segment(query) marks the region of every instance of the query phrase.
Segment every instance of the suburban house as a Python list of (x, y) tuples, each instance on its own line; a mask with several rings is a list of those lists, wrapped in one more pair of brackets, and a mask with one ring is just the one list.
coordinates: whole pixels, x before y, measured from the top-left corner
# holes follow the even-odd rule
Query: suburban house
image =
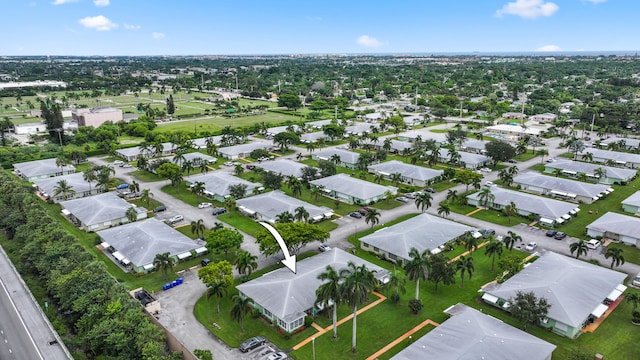
[(337, 271), (347, 268), (349, 262), (353, 262), (357, 266), (365, 265), (367, 269), (375, 271), (374, 276), (382, 283), (388, 282), (388, 271), (340, 249), (335, 248), (328, 251), (297, 262), (297, 272), (295, 273), (284, 267), (277, 269), (245, 283), (238, 285), (237, 288), (241, 297), (250, 297), (253, 301), (253, 306), (264, 316), (286, 332), (292, 332), (304, 326), (304, 320), (307, 315), (314, 315), (323, 308), (321, 304), (316, 304), (316, 290), (323, 282), (318, 279), (318, 275), (326, 271), (326, 266), (331, 266)]
[(72, 110), (72, 119), (78, 123), (78, 126), (92, 126), (96, 129), (105, 122), (110, 121), (115, 124), (116, 123), (123, 120), (123, 110), (116, 108), (107, 107), (105, 108), (78, 108)]
[(584, 157), (586, 153), (591, 153), (592, 160), (590, 161), (597, 163), (603, 163), (609, 165), (627, 167), (633, 169), (640, 167), (640, 154), (636, 154), (613, 151), (605, 150), (594, 148), (586, 148), (577, 154), (577, 160), (581, 160), (585, 161)]
[(562, 170), (562, 175), (573, 177), (577, 177), (577, 174), (584, 173), (587, 177), (589, 179), (605, 184), (624, 184), (634, 179), (637, 174), (637, 170), (616, 167), (612, 167), (601, 165), (569, 160), (559, 160), (545, 163), (545, 173), (554, 173), (558, 169)]
[(333, 215), (333, 210), (329, 208), (317, 206), (289, 196), (279, 190), (272, 191), (237, 200), (238, 210), (242, 213), (253, 218), (258, 221), (266, 221), (271, 223), (275, 223), (278, 215), (287, 212), (295, 216), (297, 208), (303, 207), (308, 213), (308, 221), (317, 222), (326, 219), (330, 219)]
[(209, 164), (214, 164), (217, 160), (216, 158), (209, 155), (198, 152), (193, 152), (189, 153), (182, 154), (184, 159), (174, 159), (176, 156), (168, 158), (170, 161), (181, 166), (186, 162), (190, 161), (194, 167), (199, 167), (202, 163)]
[(285, 132), (295, 132), (302, 131), (301, 127), (300, 126), (293, 124), (295, 125), (271, 127), (267, 129), (266, 132), (267, 135), (274, 135)]
[(413, 247), (422, 253), (425, 250), (429, 250), (433, 254), (441, 252), (447, 243), (452, 242), (475, 230), (475, 229), (465, 225), (433, 215), (424, 213), (396, 224), (389, 227), (385, 227), (360, 239), (362, 249), (373, 252), (380, 256), (392, 261), (401, 263), (410, 260), (409, 252)]
[(204, 138), (200, 138), (192, 139), (191, 141), (195, 148), (199, 150), (202, 150), (207, 148), (207, 143), (208, 139), (210, 139), (209, 141), (213, 144), (219, 147), (222, 141), (222, 136), (209, 136), (211, 137)]
[(515, 141), (526, 135), (539, 136), (542, 130), (536, 128), (528, 127), (524, 127), (520, 125), (516, 124), (500, 124), (487, 127), (484, 135), (504, 140)]
[[(484, 167), (488, 165), (492, 162), (491, 158), (485, 155), (460, 151), (456, 152), (461, 156), (458, 161), (458, 165), (471, 170), (480, 168)], [(439, 148), (439, 161), (443, 163), (448, 163), (450, 160), (450, 151), (446, 148)]]
[(45, 159), (13, 164), (15, 174), (26, 181), (32, 182), (35, 180), (71, 174), (76, 173), (76, 168), (71, 165), (65, 165), (61, 167), (56, 164), (56, 159), (52, 158), (53, 159)]
[(314, 143), (321, 139), (328, 139), (329, 137), (321, 131), (317, 131), (319, 132), (313, 132), (307, 133), (300, 135), (300, 138), (301, 142), (308, 143)]
[[(393, 140), (391, 140), (391, 146), (389, 152), (398, 154), (402, 154), (405, 149), (409, 149), (412, 150), (413, 148), (413, 144), (407, 141)], [(375, 144), (377, 148), (384, 148), (384, 142)]]
[(638, 191), (633, 194), (622, 201), (621, 203), (623, 211), (631, 213), (635, 215), (640, 215), (640, 191)]
[(637, 230), (640, 229), (640, 219), (636, 217), (621, 214), (612, 212), (607, 212), (602, 216), (586, 226), (587, 235), (591, 237), (601, 237), (624, 243), (633, 246), (640, 247), (640, 232)]
[(552, 123), (557, 120), (557, 115), (552, 113), (545, 113), (541, 114), (538, 114), (529, 116), (529, 121), (533, 121), (541, 123), (541, 122), (546, 123)]
[(98, 187), (98, 183), (95, 181), (90, 182), (85, 181), (83, 173), (73, 173), (73, 174), (35, 180), (33, 186), (36, 188), (40, 195), (47, 199), (51, 199), (55, 202), (64, 201), (63, 194), (54, 195), (56, 187), (58, 187), (58, 183), (63, 180), (67, 182), (68, 186), (76, 193), (68, 194), (66, 200), (86, 197), (104, 192), (104, 189)]
[(511, 360), (517, 359), (538, 360), (551, 360), (556, 346), (501, 321), (494, 317), (460, 303), (444, 310), (450, 317), (425, 335), (416, 340), (390, 359), (392, 360), (405, 360), (428, 359), (449, 360), (472, 359)]
[(246, 185), (246, 189), (245, 196), (251, 195), (255, 189), (261, 189), (263, 184), (257, 183), (253, 183), (237, 177), (229, 173), (218, 171), (212, 172), (192, 176), (185, 179), (188, 187), (192, 187), (197, 182), (203, 182), (205, 188), (204, 195), (217, 201), (224, 202), (226, 198), (230, 196), (230, 187), (233, 185), (242, 184)]
[(374, 123), (363, 123), (357, 122), (359, 123), (354, 123), (353, 125), (345, 127), (345, 134), (355, 136), (361, 136), (364, 132), (371, 133), (373, 132), (373, 128), (379, 129), (379, 125)]
[(439, 177), (443, 174), (443, 170), (436, 170), (420, 166), (407, 164), (396, 160), (391, 160), (391, 161), (369, 166), (369, 171), (370, 173), (383, 175), (386, 179), (391, 179), (392, 175), (397, 173), (402, 176), (401, 182), (420, 187), (426, 186), (434, 182), (438, 181)]
[(169, 252), (171, 257), (177, 262), (192, 256), (203, 253), (207, 250), (200, 244), (179, 232), (163, 222), (155, 218), (151, 218), (119, 226), (97, 232), (105, 249), (113, 249), (112, 258), (126, 268), (137, 273), (151, 271), (154, 267), (153, 263), (156, 255)]
[(218, 155), (226, 159), (233, 160), (249, 157), (252, 151), (259, 149), (263, 149), (269, 151), (273, 148), (273, 145), (263, 142), (254, 142), (250, 143), (218, 148)]
[(485, 148), (487, 143), (490, 141), (471, 139), (465, 139), (461, 146), (459, 150), (465, 152), (479, 154), (485, 154), (486, 152)]
[(320, 187), (324, 195), (338, 199), (352, 204), (365, 205), (369, 205), (386, 198), (388, 192), (394, 196), (397, 192), (397, 188), (389, 186), (383, 186), (366, 181), (350, 177), (349, 175), (341, 173), (336, 175), (331, 176), (311, 181), (310, 184), (315, 187)]
[(314, 128), (320, 130), (326, 125), (332, 124), (333, 120), (329, 119), (325, 119), (327, 120), (320, 120), (316, 121), (308, 122), (305, 123), (306, 126)]
[(311, 154), (311, 158), (314, 160), (327, 160), (332, 161), (332, 156), (336, 155), (340, 158), (340, 162), (336, 165), (344, 167), (351, 169), (356, 169), (358, 161), (360, 154), (358, 153), (340, 149), (336, 148), (331, 148), (333, 149), (328, 149), (317, 152)]
[(527, 115), (523, 113), (519, 112), (507, 112), (502, 114), (502, 118), (507, 119), (514, 119), (523, 120), (527, 118)]
[(398, 140), (404, 141), (415, 142), (419, 137), (423, 143), (428, 140), (433, 140), (439, 146), (443, 146), (448, 144), (447, 139), (446, 133), (436, 133), (432, 132), (427, 128), (422, 128), (424, 129), (419, 129), (405, 132), (398, 135)]
[(519, 215), (527, 217), (532, 217), (544, 226), (552, 227), (572, 219), (572, 215), (576, 215), (579, 210), (578, 205), (562, 201), (534, 195), (518, 191), (505, 189), (497, 186), (488, 187), (493, 198), (482, 199), (480, 191), (467, 196), (467, 202), (471, 205), (481, 207), (485, 206), (491, 208), (502, 210), (508, 205), (513, 202)]
[(545, 298), (550, 305), (547, 317), (541, 322), (541, 326), (561, 335), (571, 338), (575, 338), (580, 335), (581, 329), (614, 308), (626, 288), (622, 283), (628, 274), (619, 272), (570, 257), (548, 251), (544, 255), (501, 284), (492, 283), (481, 290), (485, 293), (482, 298), (485, 302), (508, 311), (511, 299), (515, 297), (518, 292), (532, 292), (539, 298)]
[[(117, 156), (127, 161), (133, 161), (140, 157), (151, 158), (168, 156), (172, 154), (177, 146), (170, 142), (162, 143), (160, 147), (158, 147), (150, 143), (145, 151), (142, 147), (138, 146), (127, 148), (117, 149), (115, 152)], [(160, 153), (156, 152), (161, 149)]]
[(264, 161), (260, 163), (255, 165), (255, 167), (260, 168), (268, 172), (282, 175), (286, 177), (293, 176), (299, 179), (302, 177), (302, 170), (310, 166), (288, 159), (282, 158), (271, 161)]
[(605, 148), (617, 148), (621, 150), (632, 150), (637, 149), (640, 145), (640, 139), (628, 138), (624, 138), (613, 137), (600, 141), (599, 146)]
[(521, 190), (564, 200), (590, 204), (596, 201), (614, 191), (615, 190), (608, 185), (595, 184), (544, 175), (534, 172), (528, 172), (517, 175), (513, 179), (513, 185), (519, 185)]
[(136, 220), (141, 220), (147, 218), (147, 210), (141, 207), (137, 207), (118, 196), (113, 192), (108, 192), (94, 196), (60, 202), (62, 209), (62, 214), (73, 223), (85, 231), (97, 231), (130, 222), (125, 214), (128, 209), (132, 207), (136, 210), (137, 215)]

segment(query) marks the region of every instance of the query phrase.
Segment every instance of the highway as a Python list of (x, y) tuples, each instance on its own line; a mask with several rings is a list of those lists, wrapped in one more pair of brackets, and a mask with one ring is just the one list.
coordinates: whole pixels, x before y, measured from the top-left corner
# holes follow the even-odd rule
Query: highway
[(17, 360), (24, 359), (44, 359), (40, 353), (17, 310), (3, 281), (0, 279), (1, 290), (0, 293), (0, 317), (2, 320), (0, 323), (0, 359), (13, 359)]

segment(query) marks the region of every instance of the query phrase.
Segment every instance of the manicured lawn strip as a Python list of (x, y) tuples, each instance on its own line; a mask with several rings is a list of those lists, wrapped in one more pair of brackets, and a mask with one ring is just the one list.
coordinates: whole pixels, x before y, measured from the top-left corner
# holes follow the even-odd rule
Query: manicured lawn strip
[(537, 156), (536, 154), (528, 150), (525, 153), (515, 156), (514, 159), (520, 161), (526, 161), (531, 159)]
[[(128, 202), (137, 206), (142, 207), (148, 210), (152, 210), (161, 205), (163, 205), (162, 203), (156, 200), (151, 197), (148, 202), (148, 205), (147, 202), (140, 199), (136, 199), (128, 200)], [(151, 217), (153, 216), (153, 213), (149, 213), (148, 216)]]
[[(187, 189), (186, 183), (184, 181), (176, 186), (172, 186), (171, 184), (163, 186), (161, 190), (166, 193), (192, 206), (197, 207), (200, 202), (215, 202), (203, 196), (196, 197), (196, 195)], [(216, 203), (218, 205), (222, 205), (217, 202)]]
[(336, 229), (338, 226), (338, 224), (337, 224), (331, 220), (328, 219), (315, 224), (317, 225), (322, 229), (329, 232)]
[(146, 171), (141, 170), (137, 170), (130, 173), (130, 174), (135, 177), (142, 181), (147, 182), (168, 181), (168, 180), (156, 174)]
[(425, 335), (432, 330), (435, 329), (435, 326), (428, 324), (422, 328), (414, 333), (411, 337), (413, 338), (411, 342), (407, 339), (390, 349), (386, 352), (380, 355), (377, 359), (382, 360), (386, 360), (391, 358), (401, 351), (413, 342)]
[[(505, 226), (513, 226), (522, 223), (528, 224), (531, 222), (526, 218), (519, 216), (512, 216), (510, 220), (499, 211), (490, 209), (485, 209), (476, 212), (469, 216), (479, 219), (493, 223)], [(473, 211), (477, 210), (477, 207), (468, 205), (461, 205), (458, 203), (454, 204), (449, 204), (450, 210), (453, 212), (465, 215)]]
[(248, 217), (242, 215), (236, 212), (232, 213), (228, 212), (224, 214), (217, 216), (218, 220), (222, 221), (235, 228), (255, 238), (256, 234), (265, 228), (259, 224), (252, 219)]
[[(640, 264), (640, 249), (633, 246), (628, 245), (621, 243), (612, 243), (607, 247), (616, 248), (623, 248), (623, 257), (625, 258), (625, 262)], [(607, 260), (606, 262), (601, 265), (610, 266), (611, 261)]]

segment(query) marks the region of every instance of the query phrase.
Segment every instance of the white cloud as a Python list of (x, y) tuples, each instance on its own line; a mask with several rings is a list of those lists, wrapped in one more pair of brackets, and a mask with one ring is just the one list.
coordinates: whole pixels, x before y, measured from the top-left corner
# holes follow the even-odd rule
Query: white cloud
[(152, 38), (158, 40), (165, 38), (166, 35), (164, 33), (158, 32), (153, 32), (152, 34)]
[(358, 44), (367, 47), (378, 47), (382, 45), (382, 43), (377, 39), (373, 37), (371, 37), (367, 35), (363, 35), (359, 37), (358, 37), (356, 41)]
[(51, 4), (56, 5), (61, 5), (63, 4), (76, 2), (79, 0), (56, 0)]
[(94, 0), (94, 5), (100, 7), (105, 7), (110, 5), (110, 0)]
[(606, 2), (608, 0), (584, 0), (582, 1), (590, 2), (595, 4), (602, 3)]
[(517, 0), (514, 2), (509, 2), (500, 9), (496, 11), (496, 16), (501, 17), (504, 15), (515, 15), (527, 19), (532, 19), (544, 16), (551, 16), (559, 10), (559, 6), (552, 2), (544, 2), (544, 0)]
[(546, 45), (536, 49), (536, 51), (541, 52), (555, 52), (562, 51), (562, 50), (559, 46), (555, 45)]
[(123, 25), (125, 29), (130, 30), (138, 30), (142, 28), (140, 27), (142, 26), (138, 25), (127, 24), (126, 23)]
[(88, 28), (94, 29), (98, 31), (109, 31), (118, 27), (118, 24), (114, 23), (109, 19), (101, 15), (91, 17), (86, 17), (79, 20), (80, 24)]

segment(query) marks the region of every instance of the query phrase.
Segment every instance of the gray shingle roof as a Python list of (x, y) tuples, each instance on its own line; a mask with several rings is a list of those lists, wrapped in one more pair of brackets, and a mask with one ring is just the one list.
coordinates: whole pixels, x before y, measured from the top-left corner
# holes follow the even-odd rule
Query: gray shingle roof
[(332, 209), (325, 207), (320, 207), (300, 200), (286, 195), (285, 193), (279, 190), (269, 192), (237, 200), (237, 205), (256, 212), (271, 219), (275, 219), (277, 215), (287, 211), (294, 215), (296, 208), (303, 207), (307, 210), (310, 219), (326, 214), (333, 213)]
[(72, 189), (76, 192), (77, 196), (81, 196), (80, 194), (87, 191), (96, 189), (97, 182), (93, 181), (90, 183), (84, 180), (84, 176), (83, 173), (74, 173), (72, 174), (35, 180), (34, 179), (34, 184), (44, 192), (53, 198), (54, 190), (59, 181), (65, 180)]
[[(517, 209), (523, 210), (531, 213), (540, 215), (546, 218), (553, 220), (558, 218), (568, 213), (578, 206), (571, 203), (534, 195), (517, 191), (505, 189), (497, 186), (490, 187), (493, 196), (495, 196), (494, 203), (505, 206), (512, 202), (516, 204)], [(469, 199), (478, 199), (480, 192), (477, 192), (468, 196)]]
[(328, 136), (321, 131), (317, 131), (319, 132), (314, 132), (302, 134), (300, 137), (301, 140), (304, 141), (314, 142), (319, 140), (320, 139), (328, 139)]
[(549, 190), (554, 190), (578, 195), (588, 197), (594, 197), (607, 190), (610, 186), (606, 185), (592, 184), (578, 181), (543, 175), (536, 172), (526, 172), (516, 176), (512, 181), (516, 184), (523, 184), (537, 187)]
[(310, 183), (316, 186), (321, 186), (328, 190), (334, 191), (360, 199), (368, 199), (384, 195), (388, 190), (394, 195), (397, 191), (396, 187), (378, 185), (370, 182), (350, 177), (348, 174), (338, 174), (331, 176), (311, 181)]
[(546, 164), (545, 167), (554, 168), (571, 171), (578, 173), (582, 172), (588, 175), (594, 175), (597, 168), (601, 168), (606, 171), (606, 176), (615, 179), (624, 179), (624, 180), (632, 178), (636, 174), (636, 170), (614, 167), (605, 166), (601, 165), (569, 160), (559, 160)]
[(546, 298), (551, 306), (548, 313), (548, 317), (574, 327), (580, 327), (594, 309), (628, 276), (622, 273), (552, 252), (548, 252), (537, 260), (503, 283), (486, 292), (499, 298), (504, 299), (515, 297), (518, 291), (527, 292), (534, 292), (536, 296)]
[(320, 159), (324, 160), (328, 160), (335, 154), (340, 155), (341, 162), (351, 164), (356, 164), (359, 158), (360, 154), (358, 153), (335, 148), (323, 150), (311, 155), (317, 156)]
[[(458, 153), (460, 156), (460, 161), (466, 164), (473, 164), (475, 165), (489, 162), (492, 159), (487, 156), (479, 154), (472, 153), (460, 151)], [(449, 158), (449, 150), (445, 148), (440, 148), (439, 153), (441, 158)]]
[(142, 266), (153, 263), (156, 254), (168, 252), (173, 256), (201, 247), (197, 243), (164, 223), (154, 218), (145, 220), (131, 223), (97, 232), (101, 239), (109, 244), (126, 257), (136, 266)]
[(259, 183), (253, 183), (225, 172), (221, 171), (216, 171), (203, 174), (195, 175), (185, 179), (188, 183), (193, 184), (196, 182), (203, 182), (205, 185), (205, 193), (214, 194), (221, 196), (226, 196), (230, 194), (229, 186), (237, 184), (243, 184), (247, 185), (247, 192), (251, 192), (254, 188), (263, 186)]
[(587, 230), (592, 229), (601, 232), (608, 232), (628, 236), (632, 238), (636, 238), (640, 237), (640, 233), (638, 231), (640, 228), (640, 219), (636, 217), (621, 214), (612, 212), (607, 212), (602, 216), (586, 226)]
[(631, 163), (640, 163), (640, 154), (634, 154), (614, 151), (604, 150), (593, 148), (587, 148), (578, 154), (583, 155), (590, 152), (593, 156), (594, 160), (598, 158), (601, 159), (609, 159), (620, 162)]
[(371, 234), (361, 238), (360, 241), (363, 242), (404, 259), (409, 259), (409, 253), (411, 248), (415, 248), (421, 252), (425, 250), (433, 250), (446, 243), (474, 229), (468, 226), (459, 223), (435, 216), (427, 214), (421, 214), (417, 216), (389, 227), (383, 228)]
[[(50, 174), (53, 174), (61, 171), (60, 167), (56, 165), (56, 159), (44, 159), (34, 161), (19, 163), (13, 165), (15, 169), (19, 170), (24, 176), (28, 178)], [(75, 167), (71, 165), (66, 165), (62, 168), (65, 172), (70, 171), (74, 171)]]
[(226, 147), (222, 147), (218, 149), (218, 153), (223, 154), (230, 156), (233, 156), (244, 153), (249, 153), (254, 150), (259, 149), (268, 149), (273, 146), (269, 144), (264, 142), (253, 142), (251, 143), (243, 144)]
[(276, 174), (281, 174), (284, 176), (289, 176), (293, 175), (297, 178), (301, 178), (303, 169), (310, 166), (298, 162), (287, 159), (277, 159), (273, 161), (264, 161), (261, 163), (255, 165), (255, 166)]
[[(407, 148), (411, 149), (413, 146), (412, 142), (396, 140), (391, 140), (391, 149), (400, 152)], [(382, 148), (382, 144), (377, 144)]]
[[(61, 207), (66, 209), (86, 226), (103, 223), (103, 222), (125, 218), (126, 210), (130, 207), (135, 206), (121, 198), (112, 192), (109, 192), (93, 196), (60, 202)], [(146, 210), (141, 208), (137, 208), (138, 212)]]
[(422, 129), (414, 130), (405, 132), (399, 135), (400, 137), (410, 139), (414, 139), (418, 137), (416, 136), (421, 136), (423, 142), (430, 139), (435, 141), (438, 143), (446, 143), (447, 141), (445, 133), (436, 133), (432, 132), (428, 129)]
[(420, 166), (408, 164), (395, 160), (391, 160), (391, 161), (369, 166), (369, 169), (371, 169), (388, 174), (399, 173), (404, 177), (423, 181), (427, 181), (443, 174), (443, 170), (436, 170)]
[(612, 137), (601, 141), (601, 144), (610, 145), (608, 144), (617, 143), (623, 141), (625, 142), (625, 146), (630, 147), (639, 147), (640, 145), (640, 139), (626, 138)]
[(281, 319), (294, 318), (314, 306), (316, 299), (316, 289), (323, 283), (317, 279), (319, 274), (324, 272), (330, 264), (337, 272), (347, 267), (349, 261), (358, 266), (364, 264), (370, 270), (376, 270), (375, 277), (382, 280), (389, 273), (382, 268), (340, 249), (335, 248), (329, 251), (297, 262), (297, 273), (295, 274), (285, 267), (280, 268), (248, 282), (237, 286), (238, 290)]
[[(195, 147), (199, 149), (205, 149), (206, 147), (207, 138), (198, 138), (196, 139), (192, 139), (192, 143), (193, 142)], [(222, 136), (211, 136), (212, 140), (214, 144), (218, 145), (220, 144), (222, 140)]]
[(621, 204), (626, 205), (635, 206), (639, 206), (640, 208), (640, 191), (638, 191), (633, 194), (622, 201)]
[(509, 360), (517, 359), (540, 360), (550, 359), (556, 346), (509, 325), (493, 317), (462, 304), (456, 304), (457, 313), (390, 359), (395, 360), (406, 360), (429, 359), (447, 360), (476, 359)]

